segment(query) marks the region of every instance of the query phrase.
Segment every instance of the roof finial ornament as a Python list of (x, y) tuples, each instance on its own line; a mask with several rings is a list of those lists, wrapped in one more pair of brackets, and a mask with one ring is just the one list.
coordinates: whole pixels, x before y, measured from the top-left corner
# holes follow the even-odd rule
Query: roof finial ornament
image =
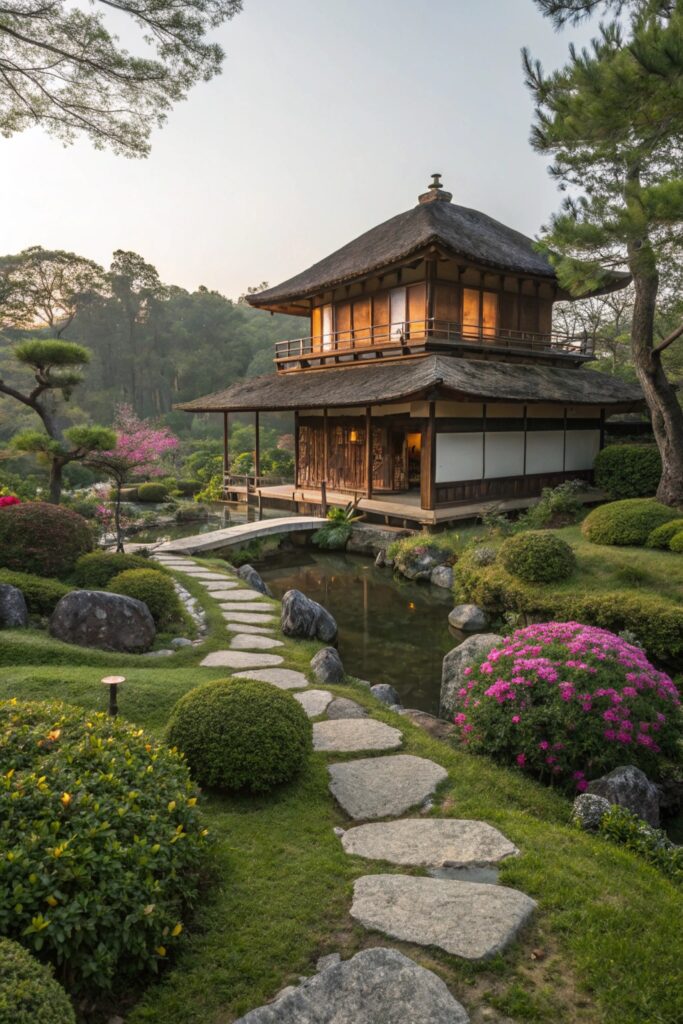
[(419, 196), (419, 203), (424, 204), (437, 201), (448, 202), (452, 201), (452, 194), (443, 189), (441, 179), (442, 176), (440, 172), (435, 172), (431, 174), (432, 180), (427, 191)]

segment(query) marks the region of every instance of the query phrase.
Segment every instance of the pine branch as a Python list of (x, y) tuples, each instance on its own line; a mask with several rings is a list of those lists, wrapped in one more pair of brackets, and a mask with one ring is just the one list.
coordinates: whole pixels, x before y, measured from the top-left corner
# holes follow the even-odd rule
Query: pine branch
[(653, 356), (659, 354), (666, 349), (681, 336), (683, 336), (683, 322), (678, 327), (671, 332), (663, 341), (653, 348), (652, 353)]

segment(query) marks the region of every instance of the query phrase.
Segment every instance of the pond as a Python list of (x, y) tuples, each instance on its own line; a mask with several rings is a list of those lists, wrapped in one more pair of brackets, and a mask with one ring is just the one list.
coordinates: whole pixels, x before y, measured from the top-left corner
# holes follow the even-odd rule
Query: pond
[(284, 513), (275, 509), (263, 509), (260, 516), (257, 508), (243, 504), (232, 506), (221, 504), (210, 506), (211, 512), (209, 519), (189, 521), (167, 525), (153, 526), (137, 531), (131, 531), (127, 538), (130, 542), (144, 544), (162, 543), (166, 541), (205, 533), (235, 525), (270, 518), (280, 518)]
[(442, 657), (464, 638), (451, 631), (446, 618), (454, 600), (449, 592), (426, 583), (415, 583), (392, 575), (390, 570), (376, 568), (372, 560), (363, 556), (299, 549), (295, 552), (279, 553), (261, 563), (259, 571), (277, 598), (294, 587), (325, 606), (336, 619), (339, 627), (338, 646), (346, 671), (350, 674), (373, 683), (389, 683), (395, 687), (404, 706), (438, 713)]

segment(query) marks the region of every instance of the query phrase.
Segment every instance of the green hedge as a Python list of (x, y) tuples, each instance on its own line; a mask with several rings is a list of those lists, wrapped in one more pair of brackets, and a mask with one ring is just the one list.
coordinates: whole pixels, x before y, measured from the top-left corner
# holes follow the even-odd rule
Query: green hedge
[[(138, 486), (130, 486), (128, 487), (122, 487), (120, 494), (121, 501), (132, 502), (138, 502)], [(111, 498), (115, 497), (112, 491)]]
[(647, 538), (646, 546), (649, 548), (662, 549), (668, 549), (671, 541), (676, 534), (683, 531), (683, 518), (677, 518), (663, 524), (654, 529)]
[(29, 502), (0, 509), (0, 566), (22, 572), (34, 573), (41, 576), (62, 578), (68, 576), (79, 557), (93, 548), (93, 535), (89, 524), (82, 516), (64, 507), (41, 502)]
[(158, 629), (163, 629), (182, 622), (184, 616), (183, 608), (171, 578), (167, 575), (159, 573), (155, 568), (145, 568), (128, 569), (120, 573), (111, 580), (106, 588), (111, 592), (127, 596), (145, 602)]
[(29, 613), (36, 615), (51, 615), (58, 601), (71, 589), (60, 581), (26, 573), (0, 569), (0, 584), (8, 584), (16, 587), (21, 590), (25, 598)]
[(557, 582), (567, 579), (576, 569), (576, 560), (570, 545), (553, 533), (528, 531), (509, 538), (502, 544), (499, 555), (502, 565), (512, 574), (528, 582)]
[(0, 849), (13, 855), (0, 857), (0, 934), (19, 939), (69, 978), (69, 992), (87, 995), (136, 981), (146, 972), (155, 971), (177, 944), (187, 910), (197, 899), (207, 837), (196, 805), (198, 796), (183, 759), (132, 724), (57, 702), (27, 702), (0, 700)]
[(649, 537), (656, 528), (680, 516), (679, 512), (652, 499), (639, 498), (612, 502), (598, 507), (591, 511), (582, 524), (582, 533), (592, 543), (613, 546), (640, 546), (645, 545)]
[(17, 942), (0, 937), (0, 1024), (77, 1024), (72, 1005), (64, 990), (54, 978), (49, 967), (42, 964)]
[(673, 536), (669, 544), (670, 551), (678, 553), (683, 553), (683, 529)]
[(146, 557), (140, 555), (99, 551), (95, 551), (87, 554), (78, 559), (74, 572), (74, 580), (78, 586), (87, 589), (101, 590), (106, 588), (109, 582), (116, 576), (129, 569), (146, 569), (169, 575), (168, 570), (163, 566)]
[(176, 480), (176, 489), (183, 497), (192, 497), (198, 493), (201, 489), (202, 485), (200, 481), (195, 479), (188, 479), (184, 480)]
[(167, 501), (169, 493), (168, 489), (164, 484), (152, 482), (148, 482), (138, 486), (138, 500), (141, 502), (146, 502), (155, 503)]
[(291, 694), (277, 689), (268, 683), (247, 680), (230, 679), (213, 681), (198, 687), (183, 696), (173, 708), (166, 733), (167, 743), (182, 750), (199, 785), (229, 790), (246, 790), (264, 792), (291, 779), (304, 768), (311, 751), (312, 726), (304, 710)]
[(596, 456), (594, 467), (596, 485), (604, 490), (614, 499), (621, 499), (647, 497), (655, 494), (660, 480), (662, 467), (658, 448), (654, 445), (621, 444), (607, 446)]

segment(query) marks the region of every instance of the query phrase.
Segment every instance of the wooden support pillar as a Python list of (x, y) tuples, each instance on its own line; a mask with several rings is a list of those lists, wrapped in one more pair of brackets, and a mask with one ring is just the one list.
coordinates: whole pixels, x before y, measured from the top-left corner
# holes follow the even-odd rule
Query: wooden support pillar
[(367, 406), (365, 416), (365, 461), (366, 495), (368, 499), (372, 498), (372, 487), (373, 483), (372, 478), (373, 461), (372, 438), (372, 428), (371, 407)]
[(294, 485), (296, 489), (299, 485), (299, 414), (298, 410), (295, 410), (294, 415)]
[(223, 461), (224, 481), (224, 485), (229, 472), (229, 451), (228, 416), (228, 412), (224, 410), (223, 415)]
[(254, 416), (255, 436), (254, 465), (255, 485), (259, 487), (259, 479), (261, 474), (260, 463), (260, 416), (258, 411), (255, 411)]
[(600, 426), (599, 449), (602, 450), (605, 446), (605, 410), (603, 407), (600, 412)]
[(437, 264), (437, 258), (435, 254), (429, 256), (426, 261), (426, 317), (427, 321), (425, 334), (428, 337), (434, 333), (435, 302), (436, 294)]
[(436, 487), (435, 483), (436, 451), (435, 408), (435, 401), (429, 401), (429, 418), (423, 423), (422, 436), (421, 465), (421, 508), (427, 510), (433, 510), (436, 505)]
[(323, 464), (322, 483), (326, 485), (328, 480), (329, 468), (329, 434), (328, 413), (327, 406), (323, 410)]
[(568, 418), (567, 407), (564, 407), (563, 414), (563, 474), (566, 473), (566, 459), (567, 437), (567, 428)]

